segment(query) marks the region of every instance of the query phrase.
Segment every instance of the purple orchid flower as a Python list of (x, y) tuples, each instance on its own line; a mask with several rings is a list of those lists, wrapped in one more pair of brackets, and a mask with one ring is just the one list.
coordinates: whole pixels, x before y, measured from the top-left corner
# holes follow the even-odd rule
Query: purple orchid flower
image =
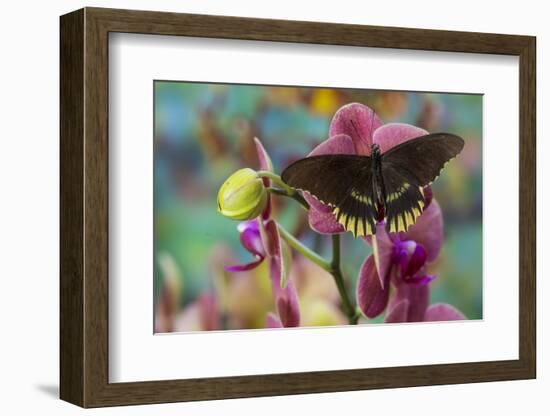
[[(292, 327), (299, 326), (300, 320), (300, 312), (296, 289), (292, 280), (287, 279), (287, 266), (283, 255), (282, 242), (276, 222), (270, 218), (271, 212), (271, 202), (269, 197), (268, 201), (264, 210), (258, 218), (240, 223), (237, 228), (240, 234), (240, 240), (243, 247), (254, 256), (254, 261), (240, 265), (226, 266), (225, 270), (231, 272), (238, 272), (251, 270), (257, 267), (265, 260), (269, 260), (269, 269), (273, 295), (278, 317), (272, 315), (268, 316), (268, 328), (277, 323), (284, 327)], [(260, 164), (260, 169), (272, 171), (273, 169), (270, 157), (259, 140), (254, 138)], [(269, 186), (270, 182), (268, 178), (263, 178), (264, 186)]]
[(356, 291), (357, 304), (367, 318), (375, 318), (387, 308), (385, 322), (413, 322), (433, 320), (450, 320), (465, 319), (464, 315), (451, 305), (441, 304), (429, 306), (429, 298), (430, 294), (429, 283), (437, 277), (426, 273), (427, 265), (438, 257), (443, 241), (443, 220), (441, 210), (436, 200), (431, 200), (415, 224), (410, 227), (408, 231), (388, 234), (384, 222), (378, 223), (375, 237), (367, 240), (373, 247), (373, 254), (367, 258), (360, 269)]
[(243, 247), (254, 256), (255, 260), (249, 263), (229, 266), (224, 267), (227, 272), (236, 272), (252, 270), (260, 265), (266, 257), (266, 253), (262, 242), (259, 223), (258, 219), (254, 219), (248, 221), (242, 222), (238, 224), (237, 229), (240, 234), (240, 242)]
[[(308, 156), (328, 154), (345, 154), (370, 155), (372, 145), (377, 143), (382, 153), (399, 144), (408, 140), (427, 134), (425, 130), (408, 124), (394, 123), (383, 125), (378, 116), (368, 106), (357, 103), (351, 103), (340, 108), (335, 114), (330, 124), (328, 139), (316, 147)], [(344, 232), (344, 227), (337, 221), (332, 208), (322, 203), (307, 193), (304, 193), (304, 197), (310, 205), (309, 218), (310, 228), (322, 234), (332, 234)]]

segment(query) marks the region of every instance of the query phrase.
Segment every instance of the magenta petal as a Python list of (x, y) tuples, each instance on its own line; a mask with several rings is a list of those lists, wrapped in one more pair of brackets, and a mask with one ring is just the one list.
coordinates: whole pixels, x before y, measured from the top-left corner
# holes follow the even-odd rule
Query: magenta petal
[[(260, 169), (268, 171), (273, 171), (273, 165), (271, 160), (267, 152), (258, 138), (255, 137), (254, 140), (259, 161)], [(262, 213), (262, 217), (265, 221), (270, 217), (271, 209), (271, 195), (268, 195), (268, 200), (265, 208)], [(270, 187), (270, 180), (267, 178), (262, 178), (265, 187)]]
[(433, 191), (431, 185), (430, 185), (423, 187), (423, 192), (425, 205), (424, 209), (428, 209), (426, 208), (430, 205), (433, 198)]
[(375, 265), (374, 258), (371, 254), (362, 265), (360, 270), (356, 288), (356, 297), (357, 303), (363, 314), (369, 318), (374, 318), (383, 312), (388, 303), (389, 289), (389, 281), (384, 282), (384, 287), (381, 286), (377, 271)]
[(272, 289), (274, 294), (276, 307), (281, 323), (285, 327), (295, 327), (299, 326), (300, 320), (300, 312), (296, 289), (292, 280), (289, 280), (286, 286), (282, 289), (279, 283), (272, 279)]
[(418, 127), (407, 124), (399, 123), (389, 123), (375, 130), (373, 137), (373, 142), (379, 145), (381, 153), (383, 153), (399, 144), (414, 138), (428, 134), (427, 131)]
[(198, 303), (200, 311), (201, 327), (206, 331), (219, 329), (220, 313), (217, 299), (214, 295), (210, 294), (202, 294), (198, 300)]
[(237, 272), (251, 270), (258, 266), (264, 259), (266, 254), (263, 245), (258, 221), (256, 219), (239, 223), (237, 228), (240, 233), (240, 240), (243, 247), (254, 256), (256, 260), (247, 264), (227, 266), (223, 268), (229, 272)]
[(394, 262), (399, 266), (399, 275), (401, 278), (406, 276), (406, 271), (408, 263), (408, 258), (409, 256), (408, 251), (412, 249), (408, 246), (415, 245), (417, 244), (412, 241), (408, 241), (404, 242), (400, 242), (396, 247)]
[(419, 322), (423, 321), (426, 310), (428, 306), (429, 300), (429, 285), (419, 286), (409, 285), (405, 285), (408, 289), (408, 294), (407, 298), (409, 302), (409, 309), (407, 318), (408, 322)]
[[(292, 280), (288, 280), (283, 288), (281, 283), (284, 279), (283, 273), (285, 272), (283, 263), (283, 258), (280, 245), (280, 241), (277, 230), (276, 234), (278, 241), (277, 248), (274, 254), (269, 259), (269, 266), (271, 283), (274, 300), (281, 323), (285, 327), (290, 327), (299, 326), (300, 316), (300, 312), (296, 290)], [(276, 227), (275, 221), (269, 221), (266, 227), (267, 234), (273, 233), (272, 229), (273, 225)]]
[(409, 302), (407, 299), (403, 299), (403, 300), (394, 305), (390, 311), (385, 318), (384, 322), (389, 323), (394, 323), (407, 322), (407, 315), (409, 306)]
[(271, 160), (267, 152), (262, 144), (259, 139), (255, 137), (254, 140), (256, 147), (258, 157), (261, 171), (262, 170), (273, 171), (273, 165)]
[(311, 206), (308, 215), (309, 223), (310, 227), (315, 231), (322, 234), (331, 234), (340, 233), (344, 231), (344, 229), (342, 225), (336, 221), (335, 215), (331, 212), (323, 212), (316, 209)]
[(265, 253), (259, 229), (255, 227), (246, 227), (241, 231), (240, 236), (240, 240), (243, 247), (248, 251), (256, 256), (265, 257)]
[(437, 276), (435, 275), (421, 275), (413, 277), (409, 277), (405, 280), (407, 284), (416, 285), (426, 285), (437, 278)]
[(268, 256), (274, 256), (280, 254), (280, 239), (278, 230), (277, 225), (274, 220), (269, 220), (265, 222), (259, 220), (261, 237), (263, 245)]
[(414, 276), (424, 265), (426, 261), (427, 255), (425, 250), (421, 244), (416, 244), (413, 252), (408, 262), (407, 268), (405, 272), (404, 276)]
[(381, 286), (384, 287), (385, 278), (388, 274), (392, 263), (392, 258), (394, 249), (394, 245), (385, 229), (385, 225), (383, 222), (376, 225), (376, 234), (371, 239), (373, 250), (373, 254), (377, 271), (380, 281)]
[(286, 262), (288, 260), (283, 254), (282, 240), (279, 234), (277, 225), (274, 220), (270, 220), (266, 223), (265, 230), (266, 237), (270, 242), (271, 248), (269, 253), (270, 267), (270, 273), (272, 281), (282, 287), (287, 284), (288, 270)]
[(370, 151), (373, 141), (373, 133), (383, 124), (374, 111), (367, 106), (359, 103), (350, 103), (340, 108), (335, 114), (331, 122), (329, 130), (329, 136), (334, 136), (340, 134), (348, 135), (353, 141), (355, 153), (362, 155), (370, 155)]
[(454, 307), (448, 304), (441, 303), (437, 304), (430, 305), (425, 314), (424, 321), (442, 321), (461, 320), (465, 320), (467, 319), (463, 313)]
[(404, 300), (409, 301), (409, 307), (407, 313), (407, 322), (416, 322), (423, 321), (424, 315), (428, 306), (430, 293), (429, 286), (427, 285), (420, 286), (410, 285), (404, 283), (400, 283), (395, 286), (395, 290), (392, 294), (389, 304), (389, 310), (391, 311), (398, 304)]
[(327, 213), (332, 215), (333, 208), (321, 202), (316, 198), (309, 193), (307, 192), (302, 192), (302, 194), (304, 198), (308, 203), (309, 204), (311, 209), (323, 213)]
[(426, 261), (432, 261), (436, 259), (440, 251), (443, 240), (443, 219), (440, 207), (436, 200), (433, 198), (432, 202), (425, 210), (417, 220), (415, 224), (410, 227), (406, 233), (403, 233), (402, 239), (407, 240), (412, 240), (422, 245), (426, 252)]
[(329, 139), (326, 140), (313, 149), (307, 156), (312, 156), (330, 154), (348, 154), (352, 155), (356, 153), (354, 145), (352, 138), (348, 135), (344, 134), (331, 134)]
[(266, 321), (266, 328), (281, 328), (283, 327), (281, 321), (271, 312), (267, 314)]
[(263, 257), (259, 257), (256, 261), (249, 263), (241, 265), (237, 265), (227, 266), (224, 267), (224, 270), (228, 272), (238, 272), (251, 270), (257, 267), (264, 259)]

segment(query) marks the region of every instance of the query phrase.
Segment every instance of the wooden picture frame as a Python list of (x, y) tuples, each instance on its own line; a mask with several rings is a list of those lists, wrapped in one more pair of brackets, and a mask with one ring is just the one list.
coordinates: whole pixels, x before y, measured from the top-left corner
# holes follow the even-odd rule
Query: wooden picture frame
[[(522, 36), (336, 24), (92, 8), (86, 8), (62, 16), (60, 22), (61, 107), (60, 232), (60, 395), (62, 399), (83, 407), (91, 407), (311, 393), (536, 378), (535, 274), (536, 228), (535, 151), (536, 105), (535, 72), (535, 37)], [(519, 326), (519, 360), (514, 360), (297, 373), (122, 383), (110, 383), (108, 377), (108, 173), (108, 36), (110, 32), (305, 43), (509, 55), (519, 56), (520, 181)]]

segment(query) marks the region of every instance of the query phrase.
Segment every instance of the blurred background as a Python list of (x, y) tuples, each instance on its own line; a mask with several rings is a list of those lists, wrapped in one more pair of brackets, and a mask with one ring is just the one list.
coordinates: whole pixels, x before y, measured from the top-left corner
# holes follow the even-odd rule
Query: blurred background
[[(275, 311), (266, 264), (250, 272), (226, 273), (223, 266), (252, 261), (251, 255), (241, 247), (235, 222), (218, 214), (216, 200), (219, 187), (230, 174), (243, 167), (259, 168), (253, 138), (260, 139), (273, 160), (275, 171), (279, 174), (290, 162), (303, 157), (326, 138), (331, 117), (340, 106), (352, 102), (360, 102), (374, 109), (384, 123), (395, 122), (410, 123), (432, 132), (445, 131), (460, 135), (467, 142), (461, 156), (448, 165), (433, 186), (434, 195), (443, 210), (445, 235), (442, 253), (429, 270), (439, 276), (431, 285), (431, 303), (446, 302), (458, 308), (470, 319), (482, 319), (482, 95), (472, 95), (366, 90), (237, 85), (155, 81), (154, 174), (155, 245), (154, 260), (155, 332), (265, 328), (266, 314)], [(295, 254), (291, 274), (298, 289), (303, 326), (346, 324), (338, 306), (338, 294), (329, 274)], [(323, 254), (329, 255), (330, 237), (318, 235), (309, 229), (305, 213), (294, 201), (274, 197), (274, 217), (303, 242)], [(359, 266), (371, 252), (370, 246), (346, 233), (343, 237), (343, 270), (348, 283), (349, 293), (353, 295)], [(382, 322), (380, 318), (360, 322)]]

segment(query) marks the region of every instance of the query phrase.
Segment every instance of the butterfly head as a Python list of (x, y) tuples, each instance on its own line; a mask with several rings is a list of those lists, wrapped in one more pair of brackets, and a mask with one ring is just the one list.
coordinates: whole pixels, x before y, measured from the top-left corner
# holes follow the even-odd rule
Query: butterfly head
[(376, 156), (380, 155), (380, 150), (379, 145), (375, 143), (376, 144), (373, 144), (371, 148), (371, 152), (374, 158), (375, 155)]

